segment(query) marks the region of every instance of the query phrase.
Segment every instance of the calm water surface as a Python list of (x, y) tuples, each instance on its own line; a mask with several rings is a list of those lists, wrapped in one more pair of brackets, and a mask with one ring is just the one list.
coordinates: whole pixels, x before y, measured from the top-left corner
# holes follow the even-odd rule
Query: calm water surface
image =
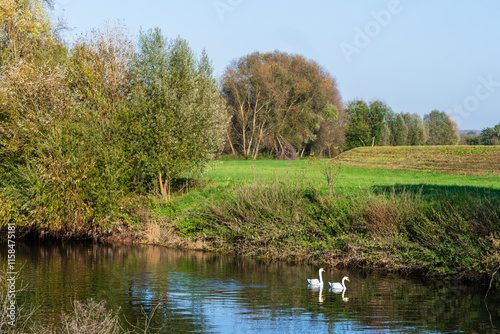
[[(85, 301), (91, 298), (106, 301), (109, 308), (119, 309), (123, 325), (144, 323), (144, 312), (148, 314), (158, 305), (152, 319), (151, 328), (161, 328), (160, 333), (256, 333), (352, 333), (356, 332), (387, 333), (495, 333), (500, 331), (500, 298), (493, 294), (484, 302), (484, 290), (443, 282), (427, 282), (387, 275), (349, 271), (327, 270), (323, 277), (327, 281), (339, 281), (346, 274), (352, 280), (344, 294), (337, 294), (327, 289), (312, 289), (307, 286), (307, 278), (314, 278), (318, 275), (316, 267), (266, 262), (199, 252), (185, 252), (158, 247), (110, 246), (88, 244), (34, 243), (17, 244), (17, 265), (24, 265), (21, 276), (28, 289), (18, 297), (29, 304), (40, 306), (36, 320), (46, 323), (59, 322), (61, 311), (69, 311), (73, 300)], [(7, 256), (5, 245), (0, 245), (1, 264), (4, 268)]]

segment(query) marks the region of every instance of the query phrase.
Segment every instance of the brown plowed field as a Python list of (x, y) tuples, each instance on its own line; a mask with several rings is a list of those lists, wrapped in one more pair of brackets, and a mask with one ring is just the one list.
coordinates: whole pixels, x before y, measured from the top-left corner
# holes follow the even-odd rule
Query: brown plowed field
[(404, 146), (400, 147), (362, 147), (344, 152), (334, 159), (348, 165), (361, 167), (380, 168), (394, 170), (401, 170), (434, 172), (460, 175), (483, 176), (500, 176), (500, 146)]

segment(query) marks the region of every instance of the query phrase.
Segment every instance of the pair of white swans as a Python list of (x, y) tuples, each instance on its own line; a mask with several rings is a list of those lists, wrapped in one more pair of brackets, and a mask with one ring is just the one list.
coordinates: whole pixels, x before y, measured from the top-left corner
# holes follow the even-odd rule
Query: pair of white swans
[[(347, 276), (343, 277), (342, 282), (336, 282), (332, 283), (328, 282), (330, 286), (331, 289), (336, 290), (345, 290), (346, 288), (345, 283), (346, 279), (349, 283), (350, 282), (349, 278)], [(320, 268), (319, 271), (319, 279), (307, 279), (309, 283), (309, 285), (314, 286), (322, 286), (324, 285), (322, 277), (322, 272), (326, 271), (322, 268)]]

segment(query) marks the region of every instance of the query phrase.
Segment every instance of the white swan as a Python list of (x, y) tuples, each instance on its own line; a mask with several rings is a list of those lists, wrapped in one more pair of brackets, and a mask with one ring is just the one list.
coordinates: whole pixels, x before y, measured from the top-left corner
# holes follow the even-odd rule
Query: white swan
[(344, 290), (346, 289), (344, 281), (345, 283), (346, 279), (349, 283), (350, 282), (349, 278), (347, 276), (343, 277), (343, 278), (341, 283), (337, 282), (331, 283), (329, 282), (331, 289), (336, 290)]
[(320, 284), (321, 286), (325, 283), (323, 283), (322, 274), (325, 270), (322, 268), (320, 268), (319, 271), (319, 279), (307, 279), (307, 280), (309, 283), (309, 285), (319, 286)]

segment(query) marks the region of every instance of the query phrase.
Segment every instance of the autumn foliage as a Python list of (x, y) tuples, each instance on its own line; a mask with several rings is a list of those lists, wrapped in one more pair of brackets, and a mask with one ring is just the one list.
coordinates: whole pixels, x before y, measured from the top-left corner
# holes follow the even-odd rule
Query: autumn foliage
[[(334, 79), (314, 61), (310, 61), (301, 56), (276, 51), (271, 53), (254, 53), (235, 60), (227, 67), (222, 79), (223, 94), (227, 101), (231, 122), (227, 132), (227, 139), (232, 153), (255, 158), (262, 152), (270, 153), (281, 159), (295, 158), (311, 152), (312, 148), (324, 151), (324, 146), (335, 144), (340, 147), (341, 143), (331, 124), (343, 119), (343, 108), (341, 98)], [(340, 127), (336, 127), (337, 132), (341, 131)]]

